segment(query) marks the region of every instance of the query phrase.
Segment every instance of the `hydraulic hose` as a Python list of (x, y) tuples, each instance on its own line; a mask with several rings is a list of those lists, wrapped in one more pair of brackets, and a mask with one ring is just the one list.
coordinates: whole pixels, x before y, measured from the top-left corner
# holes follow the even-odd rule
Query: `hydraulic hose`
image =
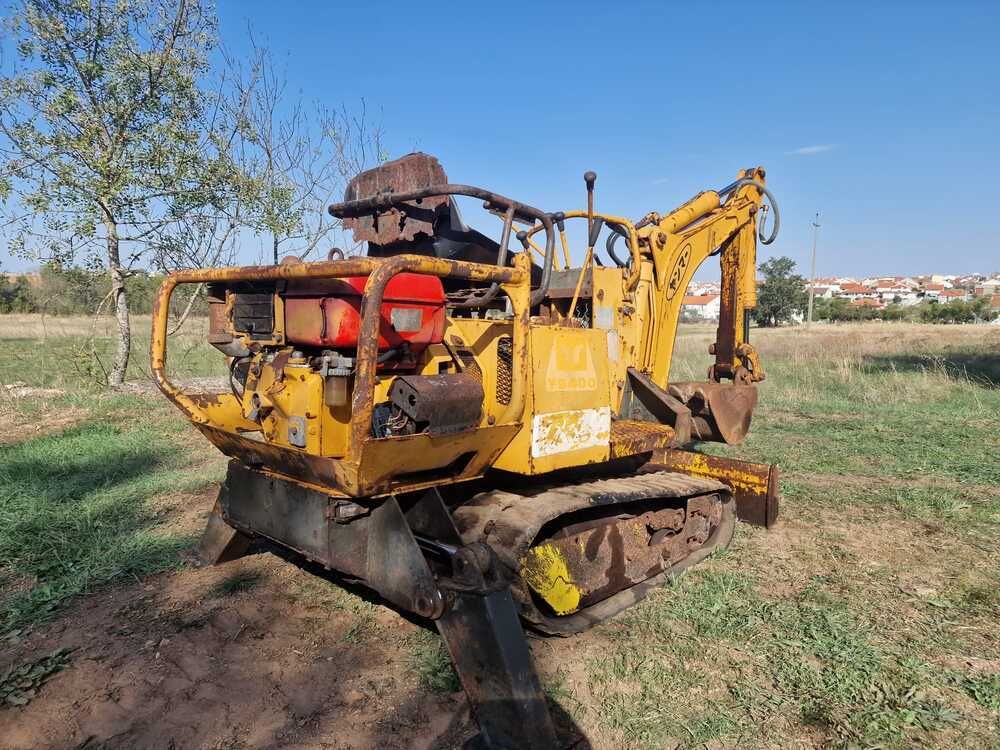
[(627, 236), (624, 230), (618, 225), (607, 222), (607, 225), (611, 231), (606, 242), (606, 250), (613, 261), (619, 268), (625, 268), (631, 263), (631, 255), (627, 261), (622, 261), (615, 252), (614, 247), (617, 241), (620, 236)]
[(742, 178), (721, 189), (719, 192), (720, 197), (724, 197), (730, 194), (743, 185), (751, 185), (758, 189), (767, 197), (773, 212), (773, 222), (772, 231), (766, 239), (763, 232), (763, 222), (758, 229), (758, 237), (762, 244), (769, 245), (776, 239), (780, 226), (780, 214), (778, 205), (773, 195), (763, 183), (751, 178)]

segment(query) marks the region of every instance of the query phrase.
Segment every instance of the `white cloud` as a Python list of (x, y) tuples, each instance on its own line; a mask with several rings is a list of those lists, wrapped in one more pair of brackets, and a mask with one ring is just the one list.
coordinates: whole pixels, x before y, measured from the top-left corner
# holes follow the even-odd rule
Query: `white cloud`
[(794, 155), (798, 156), (805, 155), (812, 155), (832, 150), (835, 148), (835, 144), (824, 144), (820, 145), (812, 145), (799, 148), (785, 152), (786, 155)]
[(669, 182), (670, 178), (666, 177), (659, 177), (652, 180), (651, 183), (653, 185), (660, 185)]

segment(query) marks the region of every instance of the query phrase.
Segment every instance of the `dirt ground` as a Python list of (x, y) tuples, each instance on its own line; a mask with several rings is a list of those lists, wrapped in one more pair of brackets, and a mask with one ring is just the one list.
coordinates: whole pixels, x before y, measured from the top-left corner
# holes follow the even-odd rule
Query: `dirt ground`
[[(55, 621), (31, 631), (25, 639), (0, 650), (0, 670), (65, 647), (73, 649), (70, 666), (53, 676), (27, 706), (0, 709), (0, 750), (123, 750), (133, 748), (227, 750), (276, 747), (286, 750), (360, 750), (370, 748), (458, 749), (477, 732), (463, 692), (443, 693), (428, 690), (407, 666), (423, 627), (386, 606), (338, 592), (347, 607), (315, 594), (318, 578), (275, 555), (265, 552), (218, 566), (204, 566), (192, 554), (180, 569), (80, 598)], [(216, 497), (214, 488), (190, 505), (170, 531), (198, 533)], [(554, 716), (566, 749), (591, 747), (570, 719), (555, 707)], [(543, 642), (533, 641), (536, 659), (550, 648)]]
[[(24, 641), (2, 650), (0, 669), (66, 646), (74, 649), (70, 666), (53, 677), (27, 706), (0, 711), (1, 750), (116, 750), (130, 748), (229, 750), (261, 748), (292, 750), (360, 750), (366, 748), (458, 748), (476, 732), (464, 694), (431, 692), (407, 666), (422, 628), (390, 608), (343, 595), (364, 608), (331, 606), (311, 588), (320, 579), (276, 556), (264, 552), (216, 567), (201, 566), (193, 556), (178, 570), (80, 598), (56, 621), (33, 630)], [(565, 683), (562, 703), (593, 703), (584, 664), (610, 646), (615, 623), (570, 639), (531, 640), (533, 655), (544, 681), (558, 671)], [(938, 543), (927, 529), (914, 523), (890, 545), (854, 524), (837, 526), (831, 517), (825, 532), (841, 534), (864, 552), (869, 564), (899, 567), (901, 562), (925, 555)], [(792, 517), (770, 531), (749, 531), (735, 543), (755, 557), (766, 556), (784, 575), (786, 562), (814, 542), (815, 526)], [(557, 703), (553, 706), (563, 748), (615, 748), (621, 740), (589, 720), (581, 728)], [(175, 523), (189, 531), (201, 527), (215, 494), (208, 492)], [(790, 591), (802, 584), (794, 575), (783, 583)], [(704, 745), (713, 750), (740, 746), (714, 742)], [(924, 586), (940, 586), (944, 581), (920, 579)]]
[[(359, 617), (350, 611), (332, 611), (288, 594), (313, 577), (271, 554), (258, 554), (220, 567), (196, 567), (195, 560), (181, 570), (81, 598), (58, 622), (42, 627), (0, 657), (0, 671), (31, 656), (66, 646), (74, 649), (71, 666), (51, 679), (29, 706), (0, 711), (0, 747), (9, 750), (87, 748), (321, 748), (325, 749), (455, 747), (474, 730), (463, 694), (431, 695), (409, 674), (399, 674), (407, 641), (419, 628), (388, 608), (375, 607), (367, 628), (392, 632), (392, 638), (351, 637)], [(220, 583), (255, 581), (250, 590), (218, 593)], [(195, 526), (213, 500), (208, 497), (187, 521)]]

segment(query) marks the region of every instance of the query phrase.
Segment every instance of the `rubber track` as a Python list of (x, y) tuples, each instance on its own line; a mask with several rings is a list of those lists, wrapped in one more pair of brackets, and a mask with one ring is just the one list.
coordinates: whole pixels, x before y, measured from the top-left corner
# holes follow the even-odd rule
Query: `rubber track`
[[(716, 493), (730, 499), (730, 489), (719, 481), (668, 471), (659, 471), (548, 487), (526, 495), (500, 490), (481, 493), (454, 511), (455, 523), (465, 543), (485, 542), (492, 547), (503, 564), (516, 575), (520, 559), (534, 541), (545, 524), (563, 515), (588, 508), (625, 504), (643, 500), (664, 498), (681, 499)], [(557, 618), (547, 616), (537, 610), (523, 581), (517, 576), (518, 584), (511, 590), (521, 606), (522, 616), (538, 630), (551, 634), (563, 635), (582, 630), (638, 600), (648, 588), (639, 584), (633, 587), (635, 596), (628, 594), (632, 588), (613, 596), (621, 605), (597, 603), (589, 614), (585, 610), (575, 615)]]

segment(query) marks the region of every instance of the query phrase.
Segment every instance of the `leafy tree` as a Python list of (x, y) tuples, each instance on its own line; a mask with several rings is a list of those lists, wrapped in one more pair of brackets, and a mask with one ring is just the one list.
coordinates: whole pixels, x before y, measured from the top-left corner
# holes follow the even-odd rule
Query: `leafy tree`
[(982, 297), (971, 301), (954, 301), (946, 303), (934, 302), (920, 306), (920, 321), (930, 323), (970, 323), (978, 321), (991, 321), (997, 316), (989, 308), (989, 298)]
[(805, 288), (805, 281), (802, 276), (794, 273), (796, 263), (787, 257), (772, 258), (761, 264), (760, 270), (764, 275), (764, 281), (758, 291), (757, 306), (752, 313), (756, 323), (763, 327), (776, 326), (790, 321), (794, 313), (801, 313), (808, 303), (808, 294)]
[(12, 279), (0, 269), (0, 313), (27, 313), (35, 311), (34, 298), (29, 284), (23, 276), (17, 276)]
[(211, 105), (198, 86), (208, 70), (208, 57), (215, 41), (215, 18), (198, 0), (18, 0), (4, 25), (16, 54), (16, 64), (0, 78), (0, 147), (7, 162), (0, 192), (18, 196), (14, 251), (68, 262), (82, 253), (90, 263), (97, 257), (106, 268), (110, 283), (107, 299), (114, 309), (118, 325), (118, 342), (108, 381), (113, 387), (123, 382), (129, 358), (131, 338), (126, 280), (145, 249), (144, 240), (195, 206), (210, 200), (210, 182), (219, 176), (219, 163), (206, 164), (203, 131), (198, 125)]

